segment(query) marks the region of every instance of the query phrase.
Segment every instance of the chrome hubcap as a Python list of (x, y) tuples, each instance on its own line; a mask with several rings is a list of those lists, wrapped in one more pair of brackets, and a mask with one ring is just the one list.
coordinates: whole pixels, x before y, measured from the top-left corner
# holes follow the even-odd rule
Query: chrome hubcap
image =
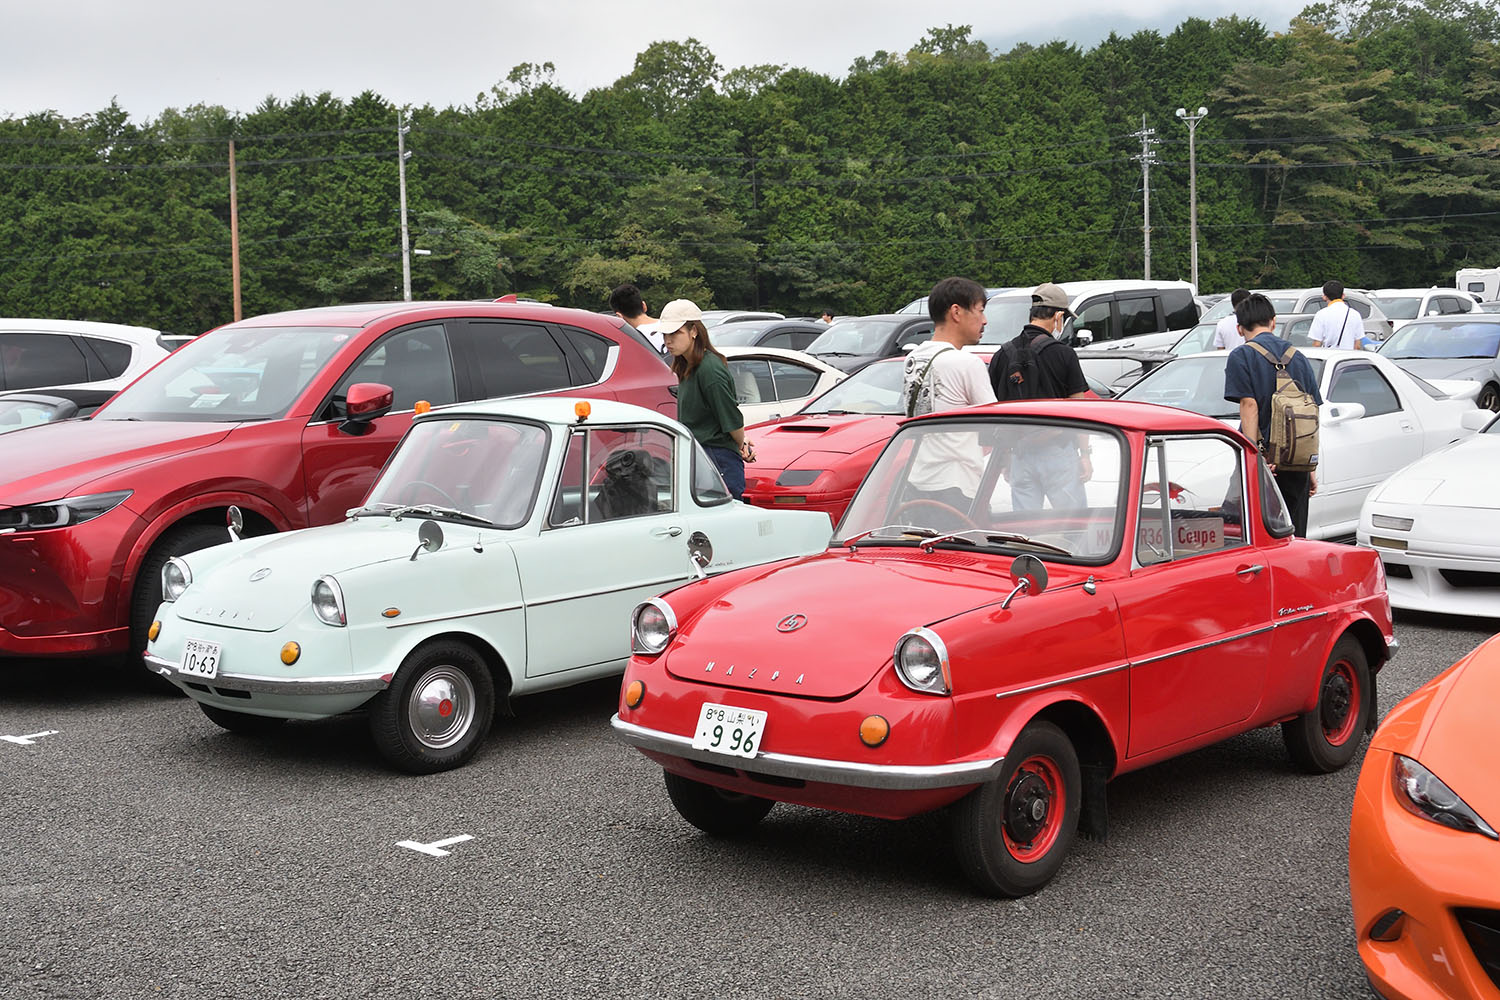
[(424, 746), (433, 749), (445, 749), (459, 742), (471, 728), (475, 712), (475, 693), (469, 678), (455, 667), (444, 665), (430, 669), (422, 675), (413, 686), (408, 706), (408, 722), (414, 738)]

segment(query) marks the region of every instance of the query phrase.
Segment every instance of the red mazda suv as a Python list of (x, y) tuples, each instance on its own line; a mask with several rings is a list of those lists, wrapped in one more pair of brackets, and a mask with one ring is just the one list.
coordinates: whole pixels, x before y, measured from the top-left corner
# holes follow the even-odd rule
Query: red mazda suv
[(39, 425), (6, 435), (0, 449), (0, 658), (138, 653), (160, 598), (160, 569), (168, 558), (228, 540), (225, 512), (232, 503), (242, 509), (248, 535), (336, 522), (358, 504), (407, 427), (417, 403), (443, 404), (495, 397), (565, 393), (624, 400), (676, 416), (675, 377), (645, 340), (617, 320), (589, 312), (527, 304), (444, 302), (347, 305), (265, 315), (220, 327), (184, 345), (111, 399), (89, 419)]

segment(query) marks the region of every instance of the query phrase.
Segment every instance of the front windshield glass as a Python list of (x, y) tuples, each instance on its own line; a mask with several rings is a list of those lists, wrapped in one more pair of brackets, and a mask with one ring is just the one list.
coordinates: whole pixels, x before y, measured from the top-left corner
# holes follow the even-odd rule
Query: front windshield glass
[(1094, 425), (1059, 421), (987, 418), (920, 421), (903, 426), (867, 475), (839, 527), (838, 537), (845, 545), (876, 546), (933, 544), (1037, 555), (1044, 560), (1103, 562), (1114, 556), (1122, 533), (1126, 442), (1117, 432)]
[(742, 321), (716, 326), (710, 338), (712, 344), (716, 346), (755, 346), (760, 336), (774, 321)]
[(1439, 324), (1427, 322), (1411, 322), (1395, 332), (1380, 348), (1381, 353), (1393, 359), (1455, 358), (1494, 358), (1500, 355), (1500, 323), (1477, 323)]
[(871, 363), (809, 403), (799, 412), (803, 414), (904, 414), (905, 410), (902, 394), (904, 363), (900, 361)]
[(543, 425), (502, 419), (458, 418), (420, 421), (409, 430), (372, 489), (365, 504), (364, 513), (394, 515), (409, 507), (411, 515), (512, 528), (528, 522), (538, 494), (550, 436)]
[(1395, 320), (1408, 320), (1416, 318), (1421, 304), (1421, 296), (1394, 296), (1378, 295), (1373, 297), (1376, 303), (1387, 318)]
[(1194, 354), (1213, 349), (1213, 345), (1216, 323), (1203, 322), (1191, 329), (1175, 344), (1170, 348), (1171, 352), (1180, 356)]
[(980, 344), (999, 345), (1012, 340), (1030, 320), (1031, 298), (1029, 293), (1018, 295), (992, 296), (985, 305), (986, 326), (981, 337)]
[(851, 319), (836, 321), (805, 350), (813, 355), (844, 355), (855, 356), (884, 354), (886, 344), (897, 321), (868, 319)]
[(1164, 404), (1218, 419), (1238, 418), (1238, 404), (1224, 400), (1225, 370), (1229, 351), (1200, 356), (1180, 358), (1156, 369), (1123, 391), (1119, 399)]
[(329, 327), (284, 327), (240, 328), (230, 327), (203, 334), (171, 354), (117, 396), (93, 419), (228, 422), (277, 419), (283, 416), (331, 356), (358, 331)]

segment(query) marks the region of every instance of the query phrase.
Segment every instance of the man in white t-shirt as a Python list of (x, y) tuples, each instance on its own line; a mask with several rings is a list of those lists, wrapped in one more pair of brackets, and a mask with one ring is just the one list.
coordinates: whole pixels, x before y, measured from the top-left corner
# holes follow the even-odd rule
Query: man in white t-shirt
[[(984, 309), (986, 298), (985, 288), (970, 279), (951, 277), (937, 283), (928, 298), (928, 310), (934, 322), (934, 336), (908, 354), (904, 370), (902, 399), (910, 416), (996, 402), (985, 362), (962, 348), (978, 344), (986, 324)], [(986, 461), (974, 432), (926, 434), (907, 478), (919, 498), (937, 501), (966, 514), (972, 504)]]
[(1322, 296), (1326, 304), (1314, 317), (1309, 328), (1308, 336), (1313, 345), (1342, 350), (1355, 350), (1363, 334), (1363, 324), (1361, 316), (1343, 301), (1345, 288), (1340, 281), (1330, 280), (1323, 287)]
[(1247, 288), (1237, 288), (1230, 295), (1231, 311), (1216, 323), (1211, 349), (1232, 351), (1246, 342), (1240, 334), (1235, 309), (1251, 294)]

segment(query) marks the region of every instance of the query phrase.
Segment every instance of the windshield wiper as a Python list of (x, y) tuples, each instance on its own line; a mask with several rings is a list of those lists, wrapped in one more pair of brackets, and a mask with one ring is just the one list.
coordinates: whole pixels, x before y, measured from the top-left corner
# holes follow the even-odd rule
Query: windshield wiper
[(930, 553), (936, 545), (951, 541), (960, 541), (970, 545), (980, 544), (967, 536), (977, 534), (988, 544), (1024, 544), (1056, 552), (1063, 555), (1072, 555), (1071, 551), (1051, 543), (1036, 540), (1021, 534), (991, 532), (984, 529), (974, 528), (960, 530), (930, 537), (922, 543), (921, 548)]
[(419, 513), (434, 517), (444, 517), (487, 526), (494, 526), (494, 522), (481, 516), (457, 509), (430, 504), (417, 504), (396, 507), (390, 511), (390, 516), (397, 520), (410, 513)]
[(858, 542), (868, 537), (877, 535), (890, 529), (898, 529), (901, 534), (912, 535), (925, 539), (937, 536), (939, 533), (933, 529), (918, 526), (898, 524), (888, 524), (856, 534), (838, 544), (853, 549)]
[(399, 509), (402, 505), (386, 502), (375, 503), (346, 510), (345, 517), (356, 518), (361, 515), (371, 514), (388, 515), (391, 511)]

